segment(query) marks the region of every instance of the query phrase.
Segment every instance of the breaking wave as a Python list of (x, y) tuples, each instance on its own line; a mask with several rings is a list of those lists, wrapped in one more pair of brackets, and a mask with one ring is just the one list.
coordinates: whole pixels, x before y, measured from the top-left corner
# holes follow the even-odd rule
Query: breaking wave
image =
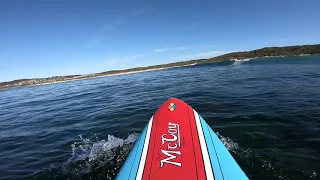
[(237, 65), (241, 64), (245, 62), (247, 62), (253, 59), (257, 59), (255, 58), (249, 58), (245, 59), (230, 59), (230, 61), (234, 61), (233, 65)]

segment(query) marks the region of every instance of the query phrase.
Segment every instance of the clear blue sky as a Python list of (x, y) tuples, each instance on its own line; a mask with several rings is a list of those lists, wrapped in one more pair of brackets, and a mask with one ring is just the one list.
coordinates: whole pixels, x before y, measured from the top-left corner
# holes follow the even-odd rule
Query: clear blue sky
[(313, 44), (320, 43), (320, 0), (196, 0), (192, 1), (162, 0), (151, 1), (129, 0), (103, 0), (99, 1), (89, 0), (38, 0), (0, 0), (0, 81), (5, 81), (23, 78), (47, 77), (56, 75), (79, 74), (98, 72), (114, 69), (118, 69), (159, 64), (177, 61), (210, 57), (232, 51), (243, 50), (249, 50), (269, 46), (279, 46), (301, 44)]

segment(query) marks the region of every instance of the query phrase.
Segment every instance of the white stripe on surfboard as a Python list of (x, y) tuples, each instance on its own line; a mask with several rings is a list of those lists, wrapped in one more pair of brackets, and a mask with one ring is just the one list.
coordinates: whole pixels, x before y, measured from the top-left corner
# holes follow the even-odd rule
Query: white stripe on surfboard
[(137, 173), (136, 180), (141, 180), (142, 178), (143, 173), (146, 159), (149, 143), (150, 137), (152, 126), (153, 121), (153, 117), (152, 116), (149, 122), (147, 130), (145, 139), (142, 153), (141, 158), (139, 165), (138, 171)]
[(194, 110), (193, 109), (194, 113), (195, 119), (198, 133), (200, 142), (201, 149), (204, 163), (205, 169), (207, 180), (214, 180), (213, 170), (212, 169), (211, 164), (207, 147), (204, 136), (203, 131), (199, 117), (199, 114)]

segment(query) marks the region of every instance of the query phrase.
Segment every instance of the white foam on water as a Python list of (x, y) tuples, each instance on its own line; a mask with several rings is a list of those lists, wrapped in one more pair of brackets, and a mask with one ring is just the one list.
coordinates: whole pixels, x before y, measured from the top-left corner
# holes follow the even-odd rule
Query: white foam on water
[[(267, 171), (274, 173), (275, 180), (276, 179), (286, 179), (284, 180), (290, 179), (288, 176), (288, 169), (286, 168), (277, 168), (275, 163), (271, 162), (270, 160), (258, 153), (248, 148), (240, 147), (238, 143), (234, 142), (231, 138), (222, 136), (217, 131), (216, 134), (221, 141), (228, 150), (232, 152), (237, 156), (247, 162), (247, 165), (251, 166), (251, 168), (256, 168), (257, 166), (262, 167), (263, 171), (269, 172)], [(316, 171), (312, 170), (305, 170), (301, 172), (303, 172), (305, 176), (310, 178), (311, 179), (317, 179), (318, 175)]]
[(134, 143), (140, 135), (137, 133), (131, 133), (128, 137), (124, 139), (118, 138), (112, 135), (108, 135), (106, 140), (100, 140), (96, 137), (94, 141), (84, 138), (79, 134), (80, 140), (75, 142), (71, 145), (72, 151), (72, 157), (68, 159), (68, 160), (64, 166), (61, 166), (60, 171), (62, 174), (71, 175), (76, 178), (80, 177), (85, 174), (88, 174), (100, 168), (108, 166), (107, 170), (106, 168), (107, 174), (103, 177), (106, 179), (112, 179), (112, 178), (120, 167), (126, 156), (132, 147), (133, 143)]
[(239, 147), (238, 143), (235, 142), (230, 139), (229, 137), (225, 137), (221, 135), (217, 132), (216, 133), (216, 134), (223, 144), (228, 150), (233, 152), (236, 153), (236, 150), (240, 148)]
[(140, 135), (137, 133), (132, 133), (124, 139), (116, 137), (112, 135), (108, 135), (106, 140), (100, 140), (96, 137), (92, 139), (85, 138), (81, 135), (79, 135), (79, 140), (71, 144), (72, 153), (70, 158), (66, 162), (61, 165), (43, 169), (35, 172), (29, 177), (32, 179), (42, 179), (46, 177), (46, 179), (50, 179), (54, 176), (55, 179), (82, 179), (82, 176), (87, 177), (90, 179), (113, 179), (116, 174), (120, 168), (125, 159), (125, 158), (130, 151), (134, 143)]
[(249, 58), (245, 59), (230, 59), (230, 61), (234, 61), (233, 65), (237, 65), (241, 64), (245, 62), (247, 62), (253, 59), (257, 59), (255, 58)]
[[(136, 132), (123, 139), (109, 134), (105, 140), (100, 140), (96, 137), (91, 140), (79, 135), (80, 139), (71, 145), (72, 151), (72, 155), (64, 165), (58, 167), (54, 167), (36, 172), (32, 175), (32, 179), (41, 179), (41, 177), (52, 177), (52, 173), (56, 178), (67, 179), (69, 178), (74, 179), (80, 179), (83, 177), (88, 177), (94, 179), (113, 179), (120, 168), (132, 146), (139, 136)], [(240, 160), (246, 164), (250, 169), (253, 168), (262, 167), (262, 170), (274, 174), (274, 179), (288, 179), (288, 169), (284, 168), (274, 168), (275, 164), (266, 157), (248, 148), (241, 147), (238, 143), (234, 142), (231, 138), (222, 136), (218, 133), (216, 133), (218, 137), (227, 149), (234, 154), (236, 159)], [(318, 175), (316, 171), (311, 170), (302, 171), (306, 177), (313, 179), (317, 179)]]
[(108, 135), (107, 140), (101, 140), (99, 141), (96, 137), (96, 141), (94, 142), (89, 139), (85, 139), (82, 135), (79, 135), (80, 139), (80, 141), (75, 142), (71, 145), (72, 151), (72, 156), (68, 161), (69, 163), (73, 163), (82, 160), (86, 160), (87, 158), (90, 162), (91, 161), (98, 159), (99, 157), (109, 153), (107, 152), (115, 148), (122, 147), (125, 145), (127, 145), (131, 144), (135, 142), (139, 135), (136, 133), (132, 133), (134, 134), (131, 134), (125, 139), (118, 138), (112, 135)]
[(235, 59), (230, 60), (235, 62), (232, 64), (235, 65), (241, 64), (245, 62), (250, 61), (250, 59), (240, 59), (242, 60)]
[[(247, 161), (251, 162), (252, 165), (256, 165), (259, 164), (262, 168), (266, 170), (270, 170), (274, 169), (271, 162), (262, 158), (260, 155), (254, 152), (248, 148), (244, 148), (240, 147), (238, 143), (234, 142), (231, 138), (222, 136), (217, 132), (216, 134), (223, 144), (227, 149), (240, 157), (245, 159)], [(253, 160), (257, 161), (255, 162), (251, 161)]]
[(316, 171), (312, 170), (307, 170), (309, 171), (303, 171), (304, 174), (309, 177), (313, 179), (317, 179), (317, 175), (318, 175)]

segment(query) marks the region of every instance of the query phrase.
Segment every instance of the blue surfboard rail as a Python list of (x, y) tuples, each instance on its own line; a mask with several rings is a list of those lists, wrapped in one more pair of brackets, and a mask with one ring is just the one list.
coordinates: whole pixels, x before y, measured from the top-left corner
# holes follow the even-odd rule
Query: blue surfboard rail
[(205, 133), (205, 138), (209, 151), (211, 163), (213, 167), (220, 167), (218, 168), (212, 168), (214, 169), (215, 179), (218, 180), (247, 180), (248, 178), (237, 163), (236, 162), (230, 153), (226, 148), (221, 141), (214, 132), (199, 114), (200, 119), (203, 129), (204, 135)]
[(116, 180), (132, 180), (136, 178), (136, 175), (138, 170), (139, 164), (141, 157), (143, 148), (143, 144), (145, 140), (148, 123), (143, 130), (140, 136), (135, 143), (131, 151), (130, 152), (121, 168), (121, 169), (116, 178)]

